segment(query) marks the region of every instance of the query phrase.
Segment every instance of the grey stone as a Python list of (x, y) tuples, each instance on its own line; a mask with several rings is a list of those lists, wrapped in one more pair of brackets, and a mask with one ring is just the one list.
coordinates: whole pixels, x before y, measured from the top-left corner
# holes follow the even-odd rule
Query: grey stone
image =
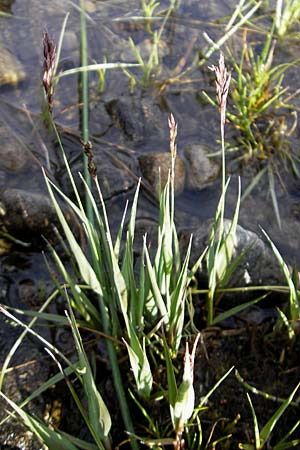
[[(158, 192), (159, 180), (161, 180), (161, 185), (163, 189), (166, 183), (168, 178), (168, 174), (171, 166), (171, 159), (170, 152), (165, 152), (163, 153), (150, 153), (140, 156), (139, 159), (140, 169), (144, 178), (146, 179), (155, 192)], [(183, 160), (177, 155), (175, 163), (175, 194), (178, 195), (184, 190), (185, 180), (185, 166)]]
[[(234, 287), (273, 285), (285, 285), (286, 281), (276, 258), (268, 244), (263, 241), (257, 234), (238, 225), (236, 232), (236, 237), (231, 261), (234, 261), (242, 252), (246, 251), (244, 256), (235, 271), (228, 285)], [(213, 220), (209, 219), (202, 223), (198, 227), (180, 231), (180, 244), (182, 252), (186, 250), (191, 233), (193, 234), (192, 249), (190, 261), (190, 266), (194, 263), (209, 243), (210, 234)], [(207, 279), (207, 272), (204, 266), (201, 273), (201, 279)], [(231, 222), (228, 218), (224, 222), (225, 229), (229, 230)]]
[(217, 179), (220, 172), (220, 164), (215, 157), (210, 157), (208, 153), (212, 153), (212, 151), (208, 146), (200, 144), (191, 144), (184, 148), (184, 157), (186, 161), (187, 181), (187, 187), (190, 189), (200, 190)]
[(5, 47), (0, 44), (0, 85), (15, 85), (24, 80), (26, 76), (23, 66), (16, 56), (13, 54)]
[(19, 189), (8, 188), (1, 193), (1, 198), (0, 219), (4, 228), (11, 234), (21, 239), (25, 236), (40, 239), (42, 235), (49, 239), (53, 238), (53, 225), (59, 226), (55, 210), (47, 193), (36, 193)]

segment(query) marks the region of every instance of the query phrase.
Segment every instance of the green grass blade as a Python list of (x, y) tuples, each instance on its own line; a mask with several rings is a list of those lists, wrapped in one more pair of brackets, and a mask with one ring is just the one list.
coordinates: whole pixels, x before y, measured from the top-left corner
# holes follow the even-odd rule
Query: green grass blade
[(265, 231), (262, 228), (262, 231), (267, 239), (272, 249), (272, 250), (278, 261), (282, 270), (288, 285), (290, 293), (290, 310), (291, 320), (297, 320), (300, 318), (299, 301), (299, 296), (288, 267), (284, 261), (279, 251)]
[(188, 266), (191, 250), (192, 238), (191, 236), (189, 243), (184, 262), (175, 288), (171, 296), (171, 305), (169, 321), (169, 331), (172, 335), (172, 340), (174, 343), (174, 352), (176, 355), (180, 345), (182, 335), (182, 331), (184, 323), (185, 302), (186, 298), (187, 289), (190, 281), (188, 274)]
[(260, 436), (261, 440), (265, 443), (269, 437), (275, 426), (280, 418), (292, 401), (298, 389), (299, 389), (300, 383), (297, 384), (297, 385), (291, 393), (290, 395), (282, 404), (273, 415), (261, 431)]
[(207, 402), (210, 397), (213, 393), (220, 385), (223, 381), (227, 378), (234, 368), (234, 366), (232, 366), (216, 383), (210, 391), (203, 397), (195, 410), (194, 416), (196, 416), (198, 412)]
[(269, 186), (269, 190), (271, 197), (272, 202), (275, 213), (276, 218), (279, 229), (281, 229), (281, 220), (280, 216), (279, 207), (278, 203), (275, 189), (275, 185), (274, 174), (272, 169), (269, 164), (268, 172)]
[(67, 13), (64, 19), (60, 34), (58, 43), (57, 48), (56, 55), (56, 59), (54, 68), (53, 73), (53, 77), (57, 76), (56, 75), (57, 69), (60, 59), (61, 50), (64, 36), (67, 23), (70, 13)]
[(254, 407), (251, 400), (250, 395), (247, 393), (246, 393), (250, 406), (252, 414), (253, 420), (254, 429), (255, 443), (255, 449), (258, 450), (262, 448), (261, 445), (262, 444), (263, 445), (264, 444), (264, 440), (262, 439), (261, 438), (259, 431), (258, 423), (257, 418)]
[(82, 73), (86, 72), (103, 70), (112, 69), (120, 69), (130, 67), (140, 67), (141, 64), (128, 63), (124, 63), (118, 62), (120, 63), (101, 63), (88, 65), (66, 70), (57, 75), (56, 79), (58, 78), (62, 78), (66, 76), (74, 75), (78, 75), (78, 73)]
[(174, 430), (176, 426), (176, 425), (175, 410), (174, 412), (177, 394), (177, 390), (176, 379), (174, 369), (170, 355), (170, 351), (165, 338), (163, 338), (164, 350), (165, 359), (168, 385), (168, 400), (170, 409), (170, 413), (173, 425)]
[[(2, 365), (2, 367), (0, 373), (0, 391), (2, 390), (3, 382), (6, 371), (8, 367), (13, 356), (22, 342), (27, 333), (27, 328), (24, 329), (24, 330), (16, 340), (14, 344), (11, 347), (8, 354), (5, 359)], [(55, 290), (52, 295), (49, 296), (49, 297), (39, 310), (40, 313), (44, 311), (51, 303), (55, 298), (59, 291)], [(38, 318), (39, 317), (34, 317), (27, 326), (29, 330), (33, 327), (36, 322)], [(2, 310), (4, 314), (7, 312)]]
[(79, 448), (83, 450), (99, 450), (99, 446), (82, 440), (61, 430), (59, 432), (61, 436), (67, 439)]
[[(64, 379), (64, 375), (60, 372), (50, 378), (44, 383), (36, 389), (24, 400), (18, 405), (21, 409), (33, 400), (39, 396), (52, 386), (55, 385)], [(77, 367), (79, 367), (79, 363), (75, 363), (72, 367), (67, 367), (64, 371), (66, 376), (70, 375), (76, 371)], [(8, 420), (10, 416), (9, 416), (5, 418), (0, 422), (0, 427)], [(9, 415), (13, 415), (15, 414), (11, 414)], [(8, 368), (7, 373), (9, 370)]]
[(300, 443), (300, 439), (295, 439), (291, 441), (287, 441), (287, 440), (291, 435), (298, 427), (300, 424), (300, 420), (298, 420), (295, 424), (283, 438), (275, 445), (273, 450), (284, 450), (290, 448), (295, 447)]
[(140, 343), (136, 335), (134, 328), (130, 324), (130, 345), (125, 341), (129, 356), (132, 370), (134, 375), (137, 387), (138, 393), (145, 398), (149, 398), (152, 389), (153, 379), (151, 370), (149, 362), (147, 358), (146, 350), (145, 345), (145, 339), (143, 339), (143, 347)]
[(53, 204), (60, 222), (65, 234), (68, 241), (73, 254), (76, 260), (82, 276), (85, 282), (97, 293), (101, 296), (103, 296), (102, 288), (96, 275), (93, 269), (85, 255), (82, 250), (80, 245), (77, 242), (74, 235), (71, 230), (57, 201), (54, 195), (50, 184), (48, 179), (46, 177), (46, 182), (49, 193)]
[(288, 336), (291, 343), (291, 345), (293, 345), (295, 341), (296, 337), (295, 331), (292, 326), (284, 312), (282, 311), (278, 308), (276, 308), (279, 315), (279, 317), (282, 322), (286, 327), (288, 331)]
[(266, 298), (268, 294), (264, 294), (258, 298), (245, 303), (232, 308), (220, 314), (216, 317), (214, 319), (212, 322), (212, 325), (215, 325), (220, 322), (226, 319), (239, 313), (250, 306), (251, 306)]
[(150, 257), (148, 251), (146, 244), (146, 239), (144, 236), (144, 249), (146, 261), (147, 274), (148, 273), (151, 284), (151, 290), (156, 304), (161, 314), (164, 319), (164, 321), (168, 321), (168, 312), (167, 310), (162, 296), (156, 279), (156, 275), (151, 263)]
[(101, 324), (99, 318), (99, 313), (93, 304), (89, 299), (83, 292), (78, 284), (74, 283), (72, 276), (70, 276), (60, 258), (54, 249), (52, 247), (52, 255), (55, 262), (57, 266), (65, 280), (66, 284), (69, 286), (73, 296), (71, 303), (81, 315), (85, 321), (90, 327), (94, 327), (97, 329), (101, 329)]
[(49, 428), (41, 421), (33, 417), (21, 409), (18, 405), (8, 398), (0, 391), (0, 396), (5, 400), (20, 417), (24, 423), (30, 430), (42, 443), (46, 444), (49, 449), (62, 450), (78, 450), (78, 448), (69, 441), (69, 439), (65, 438), (58, 433), (53, 430)]
[(83, 383), (83, 387), (87, 398), (89, 415), (89, 419), (96, 436), (99, 436), (103, 442), (106, 448), (111, 448), (109, 434), (111, 427), (111, 418), (108, 410), (103, 400), (101, 395), (96, 386), (90, 365), (87, 356), (85, 352), (80, 334), (78, 330), (74, 314), (70, 306), (70, 317), (67, 315), (69, 319), (77, 352), (81, 367), (77, 372), (82, 377)]

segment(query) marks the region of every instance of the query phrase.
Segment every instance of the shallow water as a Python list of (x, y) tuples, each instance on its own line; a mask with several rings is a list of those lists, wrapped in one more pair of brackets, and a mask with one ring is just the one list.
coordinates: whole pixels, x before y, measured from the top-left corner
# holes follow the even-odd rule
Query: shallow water
[[(204, 2), (185, 0), (170, 18), (162, 35), (164, 46), (158, 71), (154, 76), (150, 88), (143, 89), (138, 86), (130, 93), (129, 80), (121, 70), (107, 71), (105, 75), (105, 90), (100, 94), (98, 73), (90, 73), (90, 126), (91, 138), (97, 137), (97, 151), (110, 151), (118, 157), (118, 145), (135, 157), (142, 153), (168, 151), (168, 114), (172, 111), (178, 123), (178, 155), (182, 155), (187, 144), (198, 143), (209, 145), (212, 153), (219, 152), (219, 120), (217, 110), (206, 103), (200, 93), (205, 90), (214, 98), (214, 87), (213, 76), (205, 64), (200, 68), (189, 71), (176, 82), (168, 84), (160, 93), (157, 87), (176, 75), (176, 67), (181, 58), (185, 58), (181, 70), (189, 69), (199, 52), (205, 48), (204, 32), (214, 39), (220, 38), (236, 3), (232, 1)], [(20, 152), (26, 154), (26, 164), (17, 169), (4, 167), (1, 188), (15, 187), (26, 190), (46, 192), (37, 159), (44, 166), (49, 159), (54, 176), (61, 182), (61, 162), (53, 137), (43, 122), (41, 114), (43, 99), (40, 80), (42, 68), (42, 36), (45, 29), (58, 41), (63, 19), (69, 13), (59, 67), (63, 70), (78, 66), (80, 58), (80, 19), (78, 9), (70, 2), (41, 2), (34, 0), (16, 0), (11, 6), (11, 15), (0, 17), (1, 43), (15, 54), (24, 66), (27, 78), (17, 86), (2, 86), (0, 92), (0, 122), (11, 130), (20, 143)], [(125, 3), (119, 0), (86, 1), (87, 16), (89, 62), (101, 62), (105, 55), (108, 62), (127, 61), (133, 62), (134, 57), (127, 41), (130, 36), (137, 45), (152, 37), (146, 32), (139, 0), (135, 0)], [(278, 228), (268, 188), (268, 182), (264, 179), (242, 205), (239, 224), (258, 232), (260, 226), (265, 228), (290, 261), (300, 261), (298, 253), (299, 241), (299, 180), (284, 170), (279, 165), (281, 182), (276, 178), (276, 187), (283, 229)], [(75, 135), (80, 135), (79, 90), (78, 77), (74, 75), (60, 79), (55, 92), (54, 116), (58, 124), (73, 131), (75, 137), (63, 136), (70, 159), (79, 158), (82, 150)], [(177, 217), (179, 226), (193, 226), (200, 220), (213, 216), (220, 192), (220, 179), (199, 191), (185, 190), (177, 199)], [(116, 125), (107, 113), (106, 104), (122, 97), (128, 100), (128, 115), (136, 126), (131, 137)], [(242, 173), (242, 185), (244, 191), (253, 177), (253, 170), (232, 163), (233, 156), (228, 154), (228, 170), (233, 176), (228, 195), (228, 216), (234, 209), (237, 192), (237, 176)], [(276, 61), (285, 61), (297, 56), (295, 42), (287, 46), (281, 43), (276, 50)], [(118, 223), (120, 212), (131, 194), (127, 192), (115, 200), (113, 205), (119, 204), (120, 208), (113, 208), (113, 219)], [(290, 83), (292, 92), (299, 88), (299, 73), (293, 68), (286, 76), (286, 84)], [(297, 130), (288, 141), (299, 157), (299, 138)], [(235, 144), (236, 130), (229, 124), (226, 129), (227, 142)], [(238, 33), (228, 44), (237, 51), (242, 42), (242, 33)], [(158, 29), (163, 19), (158, 16), (151, 25), (153, 30)], [(131, 70), (139, 82), (142, 77), (141, 70), (136, 68)], [(210, 58), (210, 63), (216, 63), (219, 55), (216, 51)], [(282, 113), (287, 122), (291, 123), (290, 111)], [(169, 1), (161, 1), (161, 8), (169, 6)], [(261, 23), (269, 24), (270, 20), (267, 15)], [(294, 104), (299, 107), (299, 99), (295, 98)], [(143, 103), (143, 119), (139, 111)], [(259, 39), (262, 34), (257, 34), (252, 38)], [(261, 48), (258, 40), (255, 48)]]

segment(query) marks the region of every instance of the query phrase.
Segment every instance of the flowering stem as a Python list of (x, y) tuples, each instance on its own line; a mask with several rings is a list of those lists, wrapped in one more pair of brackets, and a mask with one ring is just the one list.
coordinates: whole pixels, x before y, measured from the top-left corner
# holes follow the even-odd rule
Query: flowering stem
[(212, 66), (208, 68), (215, 72), (216, 92), (219, 106), (220, 116), (221, 139), (222, 151), (222, 200), (221, 204), (220, 231), (220, 240), (222, 239), (223, 229), (223, 224), (225, 209), (225, 179), (226, 175), (225, 156), (225, 133), (226, 111), (227, 99), (231, 78), (231, 74), (229, 74), (225, 65), (224, 58), (223, 54), (221, 52), (218, 66)]
[[(88, 142), (89, 138), (89, 129), (88, 92), (88, 71), (84, 71), (80, 73), (81, 98), (83, 105), (81, 111), (81, 123), (82, 137), (84, 142)], [(80, 14), (81, 18), (81, 66), (84, 67), (88, 65), (87, 40), (86, 24), (85, 15), (85, 0), (80, 0), (81, 12)], [(88, 218), (93, 224), (93, 211), (89, 196), (87, 190), (85, 193), (85, 204)], [(91, 188), (91, 179), (89, 175), (88, 164), (88, 159), (86, 155), (84, 155), (83, 159), (84, 169), (84, 178), (89, 188)]]

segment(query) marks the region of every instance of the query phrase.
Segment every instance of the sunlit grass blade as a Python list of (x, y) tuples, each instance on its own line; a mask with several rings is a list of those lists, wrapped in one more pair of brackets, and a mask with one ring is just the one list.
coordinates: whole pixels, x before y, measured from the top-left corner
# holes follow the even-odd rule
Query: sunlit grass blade
[(184, 323), (185, 301), (186, 291), (190, 280), (189, 276), (190, 276), (188, 269), (192, 240), (191, 236), (189, 244), (179, 277), (176, 281), (176, 285), (171, 295), (171, 302), (169, 316), (169, 321), (170, 327), (168, 331), (172, 344), (173, 342), (174, 354), (176, 355), (180, 345)]
[(257, 173), (244, 191), (241, 197), (241, 203), (242, 203), (259, 183), (266, 172), (268, 168), (267, 165), (266, 167), (262, 169)]
[(193, 415), (194, 418), (202, 408), (207, 402), (210, 397), (225, 379), (227, 378), (234, 368), (234, 366), (232, 366), (215, 384), (204, 397), (202, 397), (198, 405), (195, 409), (195, 411)]
[(298, 427), (300, 424), (300, 420), (298, 420), (288, 433), (274, 446), (274, 450), (285, 450), (289, 448), (294, 448), (299, 445), (300, 441), (300, 439), (295, 439), (290, 441), (286, 441)]
[(279, 229), (281, 229), (281, 220), (280, 216), (279, 207), (278, 203), (275, 189), (275, 185), (274, 174), (271, 166), (269, 164), (268, 169), (269, 189), (273, 206), (275, 213), (276, 218)]
[[(225, 34), (215, 43), (206, 33), (202, 33), (204, 38), (210, 45), (203, 53), (203, 57), (199, 63), (200, 66), (206, 63), (207, 61), (214, 52), (220, 49), (231, 36), (235, 34), (240, 27), (245, 23), (250, 20), (250, 19), (259, 8), (261, 5), (261, 1), (259, 1), (244, 15), (241, 18), (238, 22), (234, 24), (230, 21), (229, 22), (231, 26), (227, 29)], [(240, 0), (241, 4), (244, 0)], [(247, 5), (251, 5), (250, 1)], [(233, 14), (236, 15), (235, 11)]]
[(234, 307), (228, 310), (223, 313), (218, 314), (212, 321), (212, 325), (215, 325), (220, 322), (239, 313), (249, 307), (253, 305), (266, 298), (268, 294), (265, 294), (256, 299), (250, 301)]
[(70, 289), (72, 293), (73, 297), (70, 301), (73, 307), (76, 307), (76, 309), (81, 315), (85, 321), (88, 325), (97, 329), (100, 329), (99, 311), (95, 307), (89, 299), (84, 293), (79, 285), (75, 283), (73, 278), (67, 271), (59, 256), (54, 248), (50, 247), (52, 252), (53, 259), (61, 273), (67, 285)]
[(166, 365), (167, 382), (168, 389), (167, 394), (170, 411), (171, 418), (174, 430), (176, 427), (175, 408), (177, 393), (177, 389), (175, 373), (170, 354), (170, 351), (167, 342), (165, 338), (163, 338), (164, 349), (164, 353)]
[(49, 428), (40, 420), (33, 417), (22, 409), (15, 403), (4, 395), (3, 392), (0, 392), (0, 396), (8, 403), (15, 412), (19, 415), (23, 422), (30, 430), (41, 442), (46, 444), (49, 449), (64, 450), (79, 450), (79, 448), (72, 444), (69, 439), (63, 437), (55, 431)]
[(289, 299), (290, 313), (290, 319), (293, 321), (298, 320), (300, 317), (299, 294), (293, 281), (292, 274), (291, 274), (287, 265), (284, 261), (279, 251), (265, 231), (262, 228), (262, 231), (267, 239), (271, 247), (273, 252), (277, 259), (284, 275), (289, 288), (290, 295)]
[[(236, 243), (236, 230), (238, 221), (240, 202), (240, 180), (239, 178), (238, 194), (235, 211), (233, 218), (227, 231), (223, 224), (223, 229), (224, 230), (220, 229), (220, 234), (222, 241), (214, 260), (215, 268), (217, 276), (218, 283), (222, 284), (223, 281), (226, 277), (226, 273), (231, 261), (233, 253)], [(220, 220), (220, 227), (221, 229), (222, 223)]]
[(111, 446), (109, 434), (111, 427), (111, 418), (108, 410), (103, 400), (101, 395), (96, 386), (90, 365), (84, 349), (81, 337), (78, 330), (74, 314), (71, 307), (69, 308), (70, 314), (70, 319), (68, 315), (76, 348), (81, 367), (76, 373), (82, 378), (82, 382), (88, 404), (89, 420), (96, 436), (99, 436), (103, 442), (106, 449), (110, 449)]
[(275, 426), (280, 418), (292, 401), (298, 389), (299, 389), (300, 384), (299, 382), (286, 400), (276, 411), (263, 428), (260, 433), (260, 438), (263, 443), (265, 443), (269, 437)]
[[(2, 390), (3, 382), (7, 369), (15, 353), (21, 344), (27, 333), (27, 329), (26, 326), (24, 330), (12, 345), (2, 365), (0, 373), (0, 391)], [(41, 307), (38, 312), (41, 313), (48, 307), (58, 294), (56, 289), (48, 298), (45, 302)], [(29, 330), (33, 327), (38, 319), (38, 316), (35, 316), (30, 322), (27, 326)], [(6, 310), (3, 309), (0, 303), (0, 312), (6, 315)]]
[(39, 340), (43, 345), (53, 353), (61, 358), (65, 362), (67, 366), (73, 367), (72, 363), (58, 348), (53, 345), (37, 332), (32, 329), (33, 323), (39, 318), (36, 317), (28, 324), (22, 321), (8, 311), (4, 307), (0, 306), (0, 313), (4, 314), (5, 316), (17, 325), (24, 328), (25, 333), (20, 336), (17, 341), (19, 346), (24, 337), (27, 333), (33, 336)]
[[(126, 237), (125, 247), (121, 270), (123, 276), (125, 281), (130, 299), (129, 311), (126, 311), (129, 315), (132, 322), (133, 326), (141, 326), (141, 316), (138, 312), (137, 306), (139, 301), (138, 292), (135, 279), (134, 268), (133, 246), (135, 231), (135, 227), (137, 208), (140, 185), (141, 180), (140, 179), (135, 193), (131, 210), (130, 218), (127, 230)], [(139, 306), (140, 310), (143, 309), (143, 298), (140, 298), (142, 305)]]
[(194, 362), (197, 345), (201, 334), (198, 334), (195, 339), (191, 353), (190, 354), (188, 342), (186, 343), (186, 347), (184, 359), (184, 365), (182, 381), (178, 388), (176, 397), (176, 401), (174, 407), (174, 412), (175, 428), (177, 436), (181, 436), (182, 433), (185, 427), (193, 413), (195, 405), (195, 393), (193, 384), (194, 380)]
[(84, 280), (95, 292), (101, 296), (103, 296), (102, 288), (96, 275), (94, 270), (83, 252), (81, 246), (77, 242), (73, 233), (70, 228), (60, 207), (55, 197), (49, 181), (47, 177), (45, 177), (46, 183), (50, 196), (60, 222), (77, 263), (79, 268), (80, 268), (81, 274)]
[(168, 317), (168, 312), (158, 284), (156, 279), (156, 275), (153, 267), (152, 266), (146, 243), (146, 237), (144, 237), (144, 250), (146, 262), (146, 266), (150, 281), (152, 294), (158, 309), (160, 310), (161, 315), (164, 319), (164, 321), (167, 321)]
[(261, 438), (258, 425), (258, 422), (255, 410), (249, 394), (247, 392), (246, 394), (250, 405), (253, 421), (254, 430), (255, 442), (255, 449), (261, 449), (263, 444), (264, 444), (264, 441), (261, 441)]
[(130, 332), (129, 336), (130, 340), (130, 345), (125, 341), (129, 356), (130, 360), (131, 368), (133, 372), (135, 379), (139, 395), (148, 398), (150, 395), (152, 388), (153, 380), (151, 368), (147, 357), (145, 343), (145, 338), (143, 338), (143, 342), (141, 346), (134, 329), (130, 324)]
[(283, 311), (278, 308), (277, 309), (279, 317), (279, 318), (286, 328), (287, 328), (288, 334), (289, 339), (292, 345), (295, 343), (296, 335), (295, 331), (292, 324), (289, 321), (287, 317), (284, 313)]
[[(67, 439), (72, 443), (78, 447), (79, 449), (86, 450), (101, 450), (102, 448), (101, 446), (84, 441), (72, 435), (61, 430), (60, 429), (59, 433), (61, 436)], [(104, 446), (103, 449), (104, 450), (105, 450)]]
[(58, 43), (57, 47), (56, 56), (56, 60), (53, 73), (53, 77), (55, 77), (60, 59), (60, 57), (62, 46), (66, 28), (67, 22), (69, 17), (69, 13), (67, 13), (65, 17), (62, 25)]
[[(59, 372), (55, 375), (51, 377), (44, 383), (36, 389), (24, 400), (18, 405), (21, 409), (33, 400), (38, 397), (46, 391), (51, 387), (52, 387), (64, 379), (65, 376), (69, 376), (70, 374), (74, 373), (79, 365), (79, 363), (75, 363), (72, 367), (67, 367), (64, 371), (65, 375), (60, 372)], [(10, 416), (15, 414), (10, 414), (0, 422), (0, 427), (8, 420)], [(12, 369), (8, 369), (7, 372), (8, 372)]]
[(66, 70), (57, 75), (56, 78), (62, 78), (66, 76), (75, 75), (79, 73), (86, 72), (103, 70), (114, 69), (120, 69), (130, 67), (139, 67), (140, 65), (141, 64), (131, 63), (124, 63), (118, 62), (120, 63), (103, 63), (93, 64), (81, 67)]

